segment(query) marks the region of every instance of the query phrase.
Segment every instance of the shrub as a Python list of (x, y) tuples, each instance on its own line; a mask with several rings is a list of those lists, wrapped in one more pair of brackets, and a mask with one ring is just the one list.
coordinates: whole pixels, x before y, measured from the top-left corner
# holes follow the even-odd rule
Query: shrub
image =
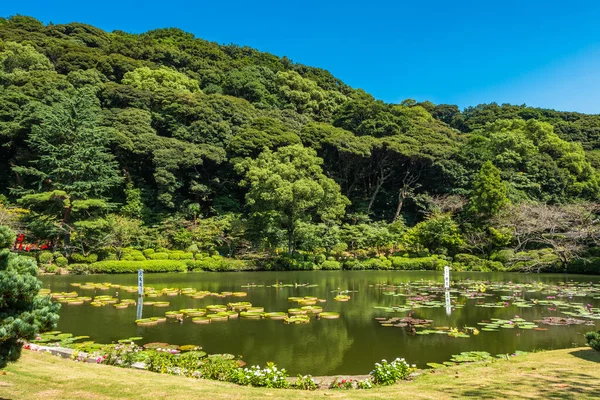
[(314, 379), (313, 379), (311, 375), (307, 375), (303, 376), (299, 374), (296, 381), (294, 383), (294, 388), (304, 390), (315, 390), (319, 387), (318, 386)]
[(55, 264), (59, 267), (66, 267), (68, 263), (68, 262), (67, 258), (61, 256), (55, 259)]
[(600, 331), (593, 331), (585, 333), (585, 337), (589, 346), (593, 348), (594, 350), (599, 351), (600, 351)]
[(326, 257), (324, 254), (319, 254), (315, 256), (314, 261), (314, 262), (318, 265), (324, 264), (322, 263), (325, 262), (327, 258)]
[(143, 257), (144, 261), (146, 259), (141, 251), (135, 249), (129, 248), (125, 248), (122, 253), (121, 260), (128, 261), (135, 261), (136, 259), (141, 260)]
[(79, 274), (87, 274), (89, 271), (89, 266), (88, 264), (74, 263), (69, 265), (68, 265), (67, 269), (72, 273)]
[(98, 259), (98, 255), (93, 253), (88, 255), (89, 256), (85, 256), (81, 254), (76, 253), (71, 255), (71, 260), (76, 263), (92, 263), (97, 261)]
[(165, 252), (158, 252), (151, 254), (147, 257), (151, 260), (168, 260), (169, 258), (169, 253)]
[(221, 269), (221, 259), (217, 257), (207, 257), (197, 260), (188, 260), (184, 261), (188, 269), (192, 271), (217, 271)]
[(400, 380), (406, 379), (412, 372), (416, 370), (415, 366), (409, 366), (407, 362), (402, 358), (397, 358), (389, 364), (386, 360), (382, 360), (381, 363), (376, 363), (373, 370), (370, 373), (374, 383), (380, 385), (390, 385), (395, 383)]
[(135, 261), (122, 261), (101, 261), (89, 265), (89, 272), (94, 273), (134, 273), (141, 269), (142, 269), (146, 272), (187, 272), (187, 266), (185, 262), (172, 260), (157, 260)]
[(359, 260), (351, 259), (352, 260), (348, 260), (343, 263), (343, 269), (348, 270), (361, 270), (365, 269), (365, 266)]
[(391, 261), (384, 257), (381, 257), (377, 258), (371, 258), (362, 262), (363, 265), (364, 263), (365, 269), (377, 269), (381, 270), (386, 269), (391, 269), (392, 265)]
[(47, 274), (48, 273), (56, 273), (60, 270), (59, 269), (56, 265), (49, 264), (45, 264), (41, 266)]
[(439, 259), (435, 257), (431, 256), (429, 257), (408, 258), (406, 257), (390, 257), (392, 264), (393, 269), (402, 270), (434, 270), (438, 269), (438, 265), (443, 266)]
[(499, 250), (491, 254), (490, 259), (490, 260), (495, 261), (501, 262), (501, 263), (505, 264), (511, 260), (514, 256), (515, 254), (513, 250), (507, 249), (503, 249), (505, 250)]
[(44, 264), (49, 264), (53, 261), (53, 257), (54, 258), (52, 253), (48, 251), (43, 251), (38, 255), (38, 259), (39, 263)]
[(350, 378), (347, 379), (343, 378), (336, 378), (332, 383), (330, 386), (331, 389), (353, 389), (354, 387), (354, 381)]
[(342, 266), (340, 262), (336, 261), (329, 261), (329, 260), (323, 262), (320, 267), (324, 270), (340, 270)]
[(262, 369), (258, 366), (253, 366), (249, 368), (240, 368), (232, 371), (229, 377), (229, 381), (243, 385), (249, 385), (258, 387), (277, 388), (285, 388), (289, 386), (287, 379), (287, 373), (285, 369), (278, 369), (274, 363), (268, 362), (266, 368)]
[(151, 257), (149, 256), (155, 253), (155, 250), (151, 248), (150, 249), (146, 249), (142, 251), (143, 255), (147, 258)]
[(486, 260), (470, 254), (457, 254), (454, 258), (455, 263), (459, 263), (459, 268), (464, 265), (464, 270), (471, 271), (480, 271), (484, 272), (495, 271), (500, 271), (504, 270), (503, 264), (501, 262), (495, 261)]

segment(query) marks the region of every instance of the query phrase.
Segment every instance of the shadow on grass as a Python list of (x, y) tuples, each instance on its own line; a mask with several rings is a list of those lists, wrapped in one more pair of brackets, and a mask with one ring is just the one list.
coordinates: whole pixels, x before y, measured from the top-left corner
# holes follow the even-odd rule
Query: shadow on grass
[[(480, 384), (476, 383), (460, 386), (440, 388), (447, 397), (457, 399), (471, 397), (482, 399), (576, 399), (586, 398), (595, 399), (600, 398), (600, 380), (597, 373), (597, 365), (590, 364), (589, 373), (587, 369), (574, 371), (562, 367), (536, 370), (536, 368), (528, 367), (519, 368), (514, 374), (504, 376), (500, 374), (492, 383)], [(600, 352), (589, 350), (574, 350), (568, 354), (593, 363), (600, 363)]]
[(580, 350), (574, 351), (570, 353), (569, 354), (584, 360), (594, 362), (600, 362), (600, 352), (596, 351), (592, 349), (587, 349), (589, 350)]

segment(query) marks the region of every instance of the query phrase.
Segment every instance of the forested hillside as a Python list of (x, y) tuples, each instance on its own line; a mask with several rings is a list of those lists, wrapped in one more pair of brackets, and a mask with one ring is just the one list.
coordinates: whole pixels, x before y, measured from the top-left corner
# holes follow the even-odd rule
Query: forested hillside
[(242, 46), (214, 44), (172, 27), (135, 35), (120, 31), (108, 32), (85, 24), (45, 25), (31, 17), (15, 16), (0, 20), (0, 222), (25, 234), (25, 243), (47, 243), (57, 252), (41, 262), (49, 264), (64, 258), (81, 263), (98, 260), (144, 260), (154, 254), (222, 255), (244, 259), (278, 259), (264, 264), (264, 268), (399, 268), (413, 258), (453, 261), (457, 268), (537, 270), (549, 269), (600, 272), (596, 243), (600, 237), (597, 202), (600, 195), (600, 116), (511, 105), (486, 104), (459, 110), (458, 106), (406, 100), (399, 104), (387, 104), (358, 89), (351, 88), (326, 71)]

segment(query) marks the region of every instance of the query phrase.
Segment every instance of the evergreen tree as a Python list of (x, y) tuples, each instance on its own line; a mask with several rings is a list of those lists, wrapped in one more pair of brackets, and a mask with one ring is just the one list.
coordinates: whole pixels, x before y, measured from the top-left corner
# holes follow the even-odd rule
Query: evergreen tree
[(37, 333), (55, 328), (58, 318), (58, 310), (60, 306), (58, 303), (52, 303), (49, 297), (42, 297), (38, 295), (42, 283), (36, 278), (38, 271), (36, 264), (32, 259), (13, 254), (8, 250), (15, 239), (15, 234), (7, 226), (0, 226), (0, 368), (5, 367), (8, 362), (15, 361), (20, 357), (22, 345), (21, 340), (32, 340)]
[(100, 105), (93, 92), (88, 89), (81, 89), (74, 96), (66, 97), (52, 106), (46, 107), (42, 113), (42, 124), (32, 127), (31, 134), (27, 141), (34, 157), (28, 165), (14, 166), (13, 170), (19, 177), (21, 185), (12, 191), (22, 196), (20, 202), (33, 210), (30, 218), (41, 228), (37, 235), (51, 237), (63, 233), (67, 245), (72, 231), (79, 225), (79, 238), (90, 235), (90, 230), (99, 230), (106, 224), (101, 217), (110, 206), (106, 201), (109, 190), (121, 183), (122, 179), (118, 173), (118, 166), (108, 146), (110, 138), (106, 129), (99, 126)]
[(500, 175), (500, 170), (494, 166), (491, 161), (487, 161), (482, 166), (476, 175), (473, 184), (473, 188), (471, 195), (468, 211), (479, 218), (486, 220), (494, 216), (506, 205), (510, 203), (507, 194), (507, 187)]

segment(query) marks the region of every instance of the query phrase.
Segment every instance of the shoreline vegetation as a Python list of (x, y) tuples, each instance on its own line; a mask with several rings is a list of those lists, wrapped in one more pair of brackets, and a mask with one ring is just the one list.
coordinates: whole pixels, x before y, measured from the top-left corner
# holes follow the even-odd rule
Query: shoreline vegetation
[[(471, 397), (504, 398), (511, 399), (559, 397), (563, 398), (594, 399), (600, 390), (600, 370), (596, 367), (600, 361), (600, 353), (587, 348), (577, 348), (539, 352), (504, 360), (468, 364), (426, 371), (412, 380), (388, 386), (364, 390), (332, 390), (325, 392), (327, 397), (364, 399), (381, 398), (402, 398), (410, 393), (410, 399), (445, 399)], [(245, 387), (223, 382), (200, 380), (108, 366), (73, 362), (41, 353), (26, 351), (18, 363), (10, 364), (0, 376), (0, 387), (5, 398), (34, 399), (66, 399), (89, 398), (100, 399), (188, 398), (201, 393), (204, 397), (218, 399), (246, 399), (270, 397), (288, 399), (324, 397), (322, 391), (316, 392)]]
[(122, 273), (141, 268), (150, 271), (236, 270), (437, 269), (448, 263), (456, 270), (600, 273), (600, 116), (496, 103), (465, 107), (408, 99), (393, 105), (349, 86), (325, 70), (245, 47), (209, 42), (176, 28), (158, 29), (139, 34), (103, 30), (83, 23), (45, 24), (27, 15), (0, 17), (0, 222), (18, 234), (11, 248), (25, 255), (32, 252), (44, 272)]

